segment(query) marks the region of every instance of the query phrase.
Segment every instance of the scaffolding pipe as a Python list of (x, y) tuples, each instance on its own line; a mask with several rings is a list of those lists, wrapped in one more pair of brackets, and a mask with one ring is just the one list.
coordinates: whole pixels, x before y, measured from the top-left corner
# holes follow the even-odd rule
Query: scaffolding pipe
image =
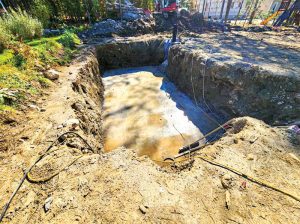
[(0, 3), (5, 12), (7, 13), (7, 11), (3, 3), (2, 4), (2, 0), (0, 0)]

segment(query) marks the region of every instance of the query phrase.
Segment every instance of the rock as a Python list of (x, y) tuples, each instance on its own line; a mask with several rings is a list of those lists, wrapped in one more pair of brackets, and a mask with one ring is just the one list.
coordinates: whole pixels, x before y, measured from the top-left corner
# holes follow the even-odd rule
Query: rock
[(247, 160), (254, 160), (254, 158), (255, 158), (253, 154), (252, 155), (251, 153), (247, 155)]
[(139, 14), (132, 12), (125, 12), (123, 15), (123, 19), (129, 21), (130, 21), (136, 20), (141, 18), (143, 17)]
[(49, 37), (52, 36), (56, 36), (60, 35), (64, 32), (63, 30), (53, 29), (44, 29), (43, 32), (43, 36)]
[(47, 212), (50, 210), (52, 202), (53, 202), (53, 198), (52, 197), (48, 197), (45, 202), (44, 207), (44, 211)]
[(148, 212), (149, 207), (145, 205), (141, 205), (140, 204), (139, 209), (143, 214), (146, 214), (147, 210)]
[(190, 15), (190, 11), (189, 10), (185, 8), (181, 8), (180, 10), (179, 8), (179, 12), (180, 16), (187, 17), (191, 16)]
[(229, 209), (231, 204), (230, 196), (230, 192), (227, 190), (225, 192), (225, 204), (227, 209)]
[(232, 178), (229, 174), (225, 174), (221, 179), (222, 186), (226, 189), (230, 188), (232, 184)]
[(44, 77), (45, 77), (51, 80), (57, 80), (59, 77), (59, 72), (53, 69), (51, 69), (49, 70), (44, 73)]
[(78, 119), (70, 119), (66, 121), (62, 124), (64, 127), (71, 127), (71, 129), (75, 129), (79, 126), (80, 122)]
[(38, 63), (37, 63), (34, 65), (37, 71), (41, 71), (41, 72), (45, 71), (45, 67)]
[(300, 134), (300, 129), (298, 125), (293, 125), (289, 127), (288, 127), (287, 131), (290, 133), (295, 134)]
[(59, 125), (58, 127), (57, 125), (57, 129), (62, 129), (63, 127), (63, 125)]
[(96, 22), (93, 26), (85, 35), (89, 36), (100, 37), (111, 36), (112, 33), (118, 33), (122, 31), (124, 29), (120, 21), (116, 21), (112, 19), (107, 19), (107, 20), (97, 23)]
[(40, 108), (37, 106), (33, 104), (29, 105), (29, 107), (30, 109), (40, 111)]
[(77, 102), (75, 104), (74, 102), (71, 106), (73, 109), (79, 112), (83, 112), (84, 111), (84, 107), (81, 103)]

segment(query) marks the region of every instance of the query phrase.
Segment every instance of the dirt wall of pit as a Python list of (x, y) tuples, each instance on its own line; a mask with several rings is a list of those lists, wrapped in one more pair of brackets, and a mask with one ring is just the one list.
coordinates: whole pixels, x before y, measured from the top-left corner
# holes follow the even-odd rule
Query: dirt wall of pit
[(139, 38), (126, 39), (114, 40), (109, 42), (105, 42), (101, 43), (96, 46), (97, 56), (100, 66), (101, 71), (109, 69), (115, 69), (119, 68), (147, 66), (154, 65), (158, 65), (163, 62), (164, 56), (164, 38), (160, 37), (146, 38), (141, 37)]
[(103, 145), (102, 113), (102, 110), (104, 98), (104, 88), (100, 74), (99, 65), (96, 55), (96, 50), (93, 48), (88, 48), (81, 51), (81, 56), (76, 59), (79, 64), (78, 69), (74, 71), (76, 78), (72, 82), (72, 89), (78, 97), (75, 98), (71, 106), (80, 122), (80, 128), (84, 133), (87, 139), (96, 150), (98, 153), (102, 151)]
[(251, 116), (273, 124), (278, 124), (300, 119), (300, 76), (292, 75), (280, 75), (263, 69), (258, 66), (251, 65), (239, 61), (225, 62), (214, 58), (210, 58), (206, 55), (197, 51), (193, 51), (180, 45), (176, 45), (170, 48), (168, 59), (168, 74), (170, 79), (184, 92), (193, 98), (195, 97), (198, 102), (203, 102), (203, 90), (205, 100), (212, 106), (229, 117), (242, 116)]

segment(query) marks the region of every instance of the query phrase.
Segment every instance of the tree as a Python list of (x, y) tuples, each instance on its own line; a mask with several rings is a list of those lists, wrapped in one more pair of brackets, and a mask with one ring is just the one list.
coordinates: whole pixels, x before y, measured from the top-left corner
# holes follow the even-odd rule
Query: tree
[(259, 5), (259, 1), (261, 0), (255, 0), (254, 7), (249, 19), (249, 24), (252, 24), (252, 22), (254, 18), (254, 17)]
[(222, 5), (220, 15), (220, 19), (222, 19), (223, 15), (224, 5), (225, 7), (225, 1), (227, 0), (223, 0), (222, 3)]
[(228, 0), (227, 7), (226, 6), (226, 11), (224, 21), (225, 25), (226, 24), (230, 10), (232, 2), (232, 0)]

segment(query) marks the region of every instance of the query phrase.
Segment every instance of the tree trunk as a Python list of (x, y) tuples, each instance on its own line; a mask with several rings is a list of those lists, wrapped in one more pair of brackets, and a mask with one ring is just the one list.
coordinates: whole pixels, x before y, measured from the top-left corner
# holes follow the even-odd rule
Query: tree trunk
[(232, 0), (228, 0), (227, 7), (226, 6), (226, 11), (224, 20), (224, 24), (228, 23), (227, 22), (228, 17), (230, 10), (232, 2)]
[(236, 26), (237, 22), (237, 21), (239, 17), (241, 10), (242, 6), (243, 8), (244, 0), (242, 0), (242, 2), (239, 8), (239, 10), (236, 17), (235, 24)]
[(254, 7), (249, 19), (249, 24), (253, 24), (252, 23), (253, 20), (258, 7), (259, 0), (255, 0), (255, 2)]
[(202, 13), (204, 17), (205, 10), (206, 0), (204, 0), (203, 2)]
[(223, 0), (220, 14), (220, 19), (222, 19), (224, 7), (225, 5), (225, 1), (227, 0)]

